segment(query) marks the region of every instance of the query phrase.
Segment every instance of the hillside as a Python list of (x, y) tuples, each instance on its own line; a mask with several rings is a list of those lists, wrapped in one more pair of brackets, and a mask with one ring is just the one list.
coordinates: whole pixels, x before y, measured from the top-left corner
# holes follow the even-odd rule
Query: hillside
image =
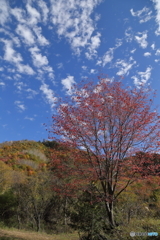
[[(119, 239), (130, 239), (130, 231), (141, 232), (158, 232), (160, 228), (159, 222), (160, 216), (160, 183), (159, 176), (150, 175), (149, 177), (142, 179), (137, 174), (137, 179), (124, 191), (115, 202), (114, 210), (117, 226), (114, 230), (110, 230), (106, 218), (104, 205), (99, 201), (97, 188), (100, 194), (102, 190), (100, 182), (91, 178), (92, 171), (88, 171), (89, 167), (87, 164), (85, 152), (79, 151), (65, 147), (54, 141), (49, 141), (39, 142), (23, 140), (23, 141), (4, 142), (0, 144), (0, 226), (2, 226), (0, 230), (0, 239), (33, 239), (33, 235), (37, 240), (44, 239), (67, 240), (69, 239), (78, 240), (78, 236), (70, 233), (77, 231), (82, 236), (86, 236), (82, 240), (90, 240), (92, 230), (93, 240), (98, 240), (102, 239), (106, 240), (110, 239), (114, 240)], [(127, 179), (127, 175), (131, 169), (124, 165), (123, 169), (125, 176), (118, 180), (118, 186), (121, 187)], [(152, 159), (154, 164), (158, 164), (160, 158), (160, 154), (153, 154)], [(136, 163), (136, 158), (141, 154), (146, 160), (149, 156), (142, 153), (138, 153), (132, 158)], [(45, 235), (37, 234), (32, 231), (43, 232), (56, 235)], [(85, 178), (81, 173), (82, 168), (85, 174)], [(3, 228), (3, 227), (14, 228), (14, 230)], [(144, 170), (148, 165), (144, 164), (143, 166)], [(152, 237), (152, 239), (158, 239), (158, 237)], [(30, 232), (25, 232), (21, 230), (27, 230)], [(66, 234), (70, 234), (66, 239)], [(76, 161), (72, 158), (75, 156)]]

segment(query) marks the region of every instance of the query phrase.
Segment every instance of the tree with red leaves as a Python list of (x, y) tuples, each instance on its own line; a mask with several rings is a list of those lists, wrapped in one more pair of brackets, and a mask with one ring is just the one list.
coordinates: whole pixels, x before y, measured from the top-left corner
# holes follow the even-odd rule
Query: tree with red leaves
[[(157, 111), (151, 108), (154, 96), (150, 99), (151, 90), (142, 87), (138, 88), (124, 87), (121, 82), (113, 81), (106, 78), (99, 77), (99, 83), (96, 85), (92, 83), (88, 83), (82, 86), (74, 86), (74, 92), (70, 100), (64, 102), (61, 100), (57, 106), (57, 113), (52, 116), (53, 122), (50, 133), (53, 139), (80, 151), (76, 153), (72, 159), (78, 170), (84, 177), (87, 176), (89, 181), (94, 179), (94, 186), (97, 191), (97, 198), (104, 203), (108, 220), (111, 228), (115, 228), (116, 224), (114, 218), (114, 202), (123, 191), (138, 177), (143, 177), (143, 174), (137, 173), (144, 170), (144, 165), (140, 164), (143, 162), (141, 157), (133, 158), (137, 152), (148, 152), (152, 153), (158, 151), (159, 147), (160, 125), (160, 120)], [(86, 160), (86, 164), (81, 168), (81, 159)], [(70, 169), (69, 175), (73, 176), (76, 172)], [(64, 165), (61, 161), (62, 166), (61, 173), (63, 176)], [(149, 165), (152, 169), (152, 175), (154, 171), (154, 165)], [(147, 176), (147, 172), (145, 168), (145, 177)], [(157, 173), (157, 165), (154, 173)]]

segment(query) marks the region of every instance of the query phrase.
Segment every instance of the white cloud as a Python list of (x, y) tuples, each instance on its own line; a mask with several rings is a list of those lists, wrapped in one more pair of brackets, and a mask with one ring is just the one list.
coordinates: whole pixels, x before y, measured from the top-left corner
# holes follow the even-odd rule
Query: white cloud
[(25, 91), (29, 93), (28, 97), (26, 98), (30, 99), (33, 99), (38, 93), (38, 92), (32, 89), (29, 88)]
[(103, 67), (108, 63), (110, 63), (113, 59), (113, 55), (115, 50), (122, 45), (122, 40), (120, 39), (116, 39), (116, 42), (115, 47), (111, 48), (109, 48), (109, 50), (105, 52), (106, 53), (102, 56), (104, 57), (99, 58), (96, 64), (97, 65), (102, 65)]
[(58, 98), (54, 97), (54, 93), (50, 88), (49, 90), (49, 86), (47, 84), (43, 83), (43, 85), (41, 85), (40, 89), (46, 97), (47, 102), (51, 105), (51, 109), (53, 106), (54, 108), (55, 102), (57, 99)]
[(104, 67), (107, 63), (111, 62), (113, 58), (114, 48), (110, 48), (104, 55), (102, 58), (102, 66)]
[(21, 36), (23, 41), (28, 45), (33, 45), (35, 42), (35, 38), (31, 30), (25, 25), (23, 25), (19, 24), (16, 30), (16, 33)]
[(136, 48), (132, 50), (129, 52), (134, 53), (136, 51)]
[(153, 61), (158, 62), (160, 61), (160, 59), (156, 59)]
[(145, 85), (150, 78), (151, 76), (152, 67), (151, 66), (147, 67), (147, 68), (145, 72), (138, 72), (139, 77), (135, 76), (134, 76), (130, 78), (134, 79), (134, 84), (138, 87), (142, 85)]
[(16, 101), (14, 102), (17, 107), (20, 111), (24, 111), (26, 108), (24, 105), (24, 103), (23, 105), (21, 101)]
[(39, 45), (44, 46), (49, 44), (49, 41), (41, 34), (42, 28), (40, 27), (34, 26), (33, 30), (36, 36), (37, 36), (37, 40), (39, 44)]
[(153, 61), (158, 62), (160, 61), (160, 59), (156, 59)]
[(153, 51), (155, 48), (155, 44), (152, 44), (151, 47)]
[(135, 36), (135, 39), (140, 46), (140, 47), (145, 48), (147, 47), (148, 43), (146, 40), (147, 38), (147, 33), (145, 32), (139, 33), (141, 32), (137, 33), (142, 36), (141, 37), (137, 36)]
[(13, 64), (17, 67), (18, 72), (23, 73), (30, 75), (33, 75), (35, 73), (31, 67), (27, 64), (27, 65), (22, 64), (23, 59), (20, 53), (18, 53), (13, 49), (13, 45), (12, 41), (3, 39), (0, 41), (4, 42), (5, 46), (4, 47), (5, 54), (4, 52), (4, 60), (5, 60)]
[(32, 5), (27, 4), (26, 7), (27, 10), (30, 17), (28, 21), (28, 24), (35, 25), (41, 20), (40, 14), (36, 9), (31, 6)]
[(0, 67), (0, 71), (3, 71), (5, 69), (2, 67)]
[(159, 56), (160, 54), (160, 49), (157, 49), (155, 55)]
[(43, 0), (39, 0), (37, 3), (40, 8), (42, 12), (43, 20), (44, 23), (46, 23), (48, 18), (49, 10), (46, 4)]
[(10, 13), (9, 12), (10, 10), (8, 4), (6, 0), (1, 0), (0, 5), (0, 24), (4, 25), (8, 20), (9, 18)]
[(96, 69), (91, 69), (90, 72), (92, 74), (96, 73)]
[(21, 91), (23, 87), (27, 86), (26, 85), (26, 84), (22, 82), (16, 81), (14, 84), (17, 88), (20, 92)]
[(26, 116), (24, 119), (32, 121), (36, 119), (32, 118)]
[(20, 8), (15, 8), (11, 9), (11, 14), (16, 18), (18, 22), (23, 24), (27, 24), (27, 20), (26, 11)]
[(36, 47), (32, 47), (34, 48), (30, 48), (29, 50), (31, 53), (32, 58), (34, 66), (39, 67), (39, 68), (43, 66), (48, 64), (48, 60), (46, 56), (42, 56), (40, 52), (40, 49)]
[(16, 73), (15, 75), (14, 73), (14, 79), (17, 80), (21, 79), (22, 76), (20, 74)]
[(48, 77), (51, 79), (49, 80), (53, 80), (55, 76), (54, 75), (51, 71), (48, 75)]
[(95, 27), (93, 21), (90, 17), (93, 11), (93, 10), (96, 6), (97, 5), (103, 1), (101, 0), (68, 0), (66, 1), (62, 0), (56, 1), (58, 0), (49, 0), (51, 1), (51, 5), (52, 23), (56, 26), (58, 35), (66, 37), (76, 54), (80, 54), (81, 48), (87, 46), (90, 52), (92, 48), (94, 54), (94, 46), (99, 46), (99, 36), (96, 37), (91, 40), (92, 35), (95, 29)]
[(4, 60), (11, 62), (16, 64), (22, 62), (23, 60), (21, 54), (16, 52), (13, 48), (13, 45), (11, 41), (9, 40), (2, 39), (1, 41), (4, 42), (5, 46), (4, 47), (5, 52), (4, 56)]
[(88, 59), (92, 59), (92, 57), (97, 55), (97, 50), (96, 50), (100, 45), (101, 41), (100, 39), (101, 35), (98, 31), (97, 35), (96, 35), (92, 37), (91, 38), (91, 43), (89, 47), (88, 48), (88, 52), (85, 53), (87, 54), (85, 54)]
[(149, 21), (152, 17), (151, 15), (152, 13), (149, 8), (144, 7), (143, 9), (136, 12), (134, 12), (132, 8), (130, 11), (132, 16), (137, 17), (139, 18), (139, 22), (142, 23)]
[(67, 91), (67, 94), (70, 95), (71, 95), (73, 91), (72, 88), (73, 84), (75, 83), (74, 78), (74, 76), (69, 76), (66, 78), (61, 80), (61, 82), (64, 87)]
[(115, 64), (115, 67), (119, 68), (119, 70), (116, 74), (120, 76), (127, 75), (129, 74), (129, 72), (134, 64), (136, 64), (136, 60), (135, 62), (131, 56), (130, 59), (127, 61), (120, 59), (117, 60)]
[(139, 17), (143, 12), (146, 12), (147, 8), (145, 6), (143, 9), (136, 12), (134, 12), (132, 8), (131, 11), (130, 9), (131, 15), (135, 17), (135, 16)]
[(35, 73), (33, 69), (27, 64), (27, 65), (22, 64), (18, 64), (17, 67), (19, 72), (22, 73), (30, 75), (34, 75)]
[(128, 27), (125, 31), (125, 39), (127, 42), (131, 42), (133, 40), (134, 36), (133, 32), (131, 27)]
[(146, 52), (145, 51), (144, 56), (147, 57), (151, 56), (151, 53), (150, 52)]
[(61, 69), (63, 67), (63, 63), (58, 63), (57, 66), (58, 69)]
[(5, 86), (5, 83), (4, 82), (0, 82), (0, 86)]
[(155, 20), (156, 18), (156, 22), (158, 26), (158, 28), (155, 33), (156, 35), (160, 35), (160, 1), (158, 0), (151, 0), (155, 3), (154, 7), (155, 5), (155, 9), (157, 13)]
[(19, 38), (15, 36), (13, 35), (15, 34), (10, 33), (12, 32), (3, 28), (0, 28), (0, 32), (1, 32), (8, 36), (13, 42), (17, 47), (20, 47), (21, 44)]
[(43, 71), (46, 71), (44, 72), (48, 73), (48, 77), (52, 80), (54, 79), (54, 72), (52, 68), (53, 67), (48, 66), (44, 66), (42, 67)]
[(87, 70), (87, 66), (82, 66), (83, 71), (84, 70)]
[(43, 66), (43, 69), (44, 71), (52, 73), (53, 71), (52, 67), (48, 66)]

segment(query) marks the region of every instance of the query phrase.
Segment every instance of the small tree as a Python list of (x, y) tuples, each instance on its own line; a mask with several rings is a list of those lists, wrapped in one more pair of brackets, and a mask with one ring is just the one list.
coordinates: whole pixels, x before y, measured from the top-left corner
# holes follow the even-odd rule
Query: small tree
[[(75, 153), (74, 160), (75, 164), (81, 173), (85, 177), (87, 172), (89, 180), (94, 179), (97, 192), (97, 198), (104, 203), (110, 227), (114, 228), (116, 225), (114, 218), (114, 202), (117, 198), (135, 178), (143, 176), (138, 173), (138, 165), (140, 166), (143, 158), (136, 158), (136, 166), (135, 164), (135, 158), (131, 157), (138, 151), (149, 152), (155, 152), (159, 147), (159, 134), (160, 124), (159, 117), (156, 111), (152, 109), (152, 99), (149, 99), (150, 91), (143, 88), (138, 89), (124, 88), (121, 82), (112, 81), (99, 77), (100, 82), (96, 85), (89, 83), (81, 87), (74, 86), (74, 95), (66, 102), (60, 101), (57, 107), (57, 113), (52, 116), (53, 122), (51, 126), (50, 137), (81, 151)], [(79, 164), (84, 157), (87, 160), (84, 169), (84, 164)], [(59, 165), (63, 165), (63, 161), (59, 161)], [(73, 175), (74, 171), (70, 171), (70, 176)], [(127, 169), (126, 174), (123, 170)], [(63, 176), (63, 171), (60, 172)], [(55, 137), (56, 134), (59, 138)], [(143, 169), (140, 167), (139, 170)], [(54, 155), (53, 160), (54, 163)]]

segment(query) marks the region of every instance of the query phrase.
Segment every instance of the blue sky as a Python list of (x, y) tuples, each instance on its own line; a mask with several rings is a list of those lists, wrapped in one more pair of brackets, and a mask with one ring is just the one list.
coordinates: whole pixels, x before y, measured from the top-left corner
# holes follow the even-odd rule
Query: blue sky
[(43, 123), (48, 124), (54, 111), (55, 103), (58, 96), (65, 98), (65, 96), (72, 96), (71, 86), (75, 83), (79, 82), (83, 79), (91, 79), (96, 77), (100, 71), (106, 74), (111, 78), (121, 79), (122, 75), (124, 84), (138, 87), (142, 84), (149, 85), (158, 92), (155, 104), (159, 104), (160, 92), (160, 0), (129, 0), (44, 0), (24, 0), (20, 1), (16, 0), (0, 0), (0, 142), (14, 140), (20, 140), (25, 139), (38, 141), (39, 140), (47, 139), (48, 135)]

